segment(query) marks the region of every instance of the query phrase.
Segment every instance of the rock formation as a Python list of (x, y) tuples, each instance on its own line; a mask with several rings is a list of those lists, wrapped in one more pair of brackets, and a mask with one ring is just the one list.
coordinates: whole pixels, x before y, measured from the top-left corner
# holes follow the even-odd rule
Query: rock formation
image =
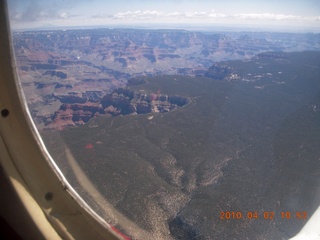
[(49, 121), (45, 121), (49, 124), (45, 125), (45, 129), (55, 129), (62, 130), (65, 126), (76, 125), (81, 125), (87, 122), (92, 118), (101, 115), (106, 115), (113, 116), (133, 114), (162, 113), (168, 112), (188, 104), (191, 100), (185, 97), (176, 95), (171, 95), (148, 93), (143, 93), (126, 88), (118, 88), (111, 93), (106, 95), (98, 102), (87, 101), (85, 98), (81, 98), (77, 96), (60, 96), (60, 101), (63, 102), (58, 111), (55, 112)]

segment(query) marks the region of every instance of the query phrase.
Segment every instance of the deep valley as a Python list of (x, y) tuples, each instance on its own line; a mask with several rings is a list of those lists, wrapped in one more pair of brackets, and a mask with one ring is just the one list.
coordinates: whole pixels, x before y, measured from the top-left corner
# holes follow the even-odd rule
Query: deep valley
[[(84, 200), (109, 223), (133, 239), (289, 239), (298, 233), (320, 204), (320, 186), (318, 181), (320, 173), (320, 71), (320, 34), (306, 34), (255, 32), (196, 32), (179, 30), (96, 29), (35, 31), (14, 32), (13, 39), (19, 75), (31, 114), (50, 153), (67, 179)], [(307, 212), (306, 219), (283, 219), (281, 212)], [(221, 219), (221, 212), (241, 212), (245, 217), (238, 219)], [(264, 219), (264, 212), (274, 213), (274, 219)], [(253, 219), (246, 218), (248, 212), (256, 212), (258, 217)]]

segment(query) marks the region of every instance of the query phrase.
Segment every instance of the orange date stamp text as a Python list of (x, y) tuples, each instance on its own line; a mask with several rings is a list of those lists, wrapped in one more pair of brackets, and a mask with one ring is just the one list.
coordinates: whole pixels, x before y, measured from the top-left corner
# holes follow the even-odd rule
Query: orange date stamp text
[(226, 220), (239, 219), (237, 220), (244, 219), (257, 219), (274, 220), (275, 218), (288, 219), (286, 220), (294, 219), (303, 220), (307, 220), (308, 214), (307, 216), (307, 212), (303, 211), (292, 212), (290, 211), (282, 211), (277, 213), (273, 211), (265, 211), (261, 212), (257, 211), (250, 211), (246, 212), (236, 211), (221, 211), (220, 214), (220, 219), (222, 220)]

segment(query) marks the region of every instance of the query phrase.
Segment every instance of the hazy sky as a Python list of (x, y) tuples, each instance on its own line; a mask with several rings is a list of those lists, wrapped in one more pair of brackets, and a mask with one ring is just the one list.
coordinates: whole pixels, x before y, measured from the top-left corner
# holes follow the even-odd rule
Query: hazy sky
[(257, 28), (268, 26), (269, 28), (288, 29), (292, 31), (299, 31), (305, 29), (320, 32), (320, 0), (111, 0), (8, 0), (9, 11), (12, 27), (16, 29), (44, 27), (91, 26), (104, 26), (117, 24), (128, 25), (136, 24), (135, 25), (160, 23), (168, 25), (168, 23), (185, 24), (220, 25), (249, 26)]

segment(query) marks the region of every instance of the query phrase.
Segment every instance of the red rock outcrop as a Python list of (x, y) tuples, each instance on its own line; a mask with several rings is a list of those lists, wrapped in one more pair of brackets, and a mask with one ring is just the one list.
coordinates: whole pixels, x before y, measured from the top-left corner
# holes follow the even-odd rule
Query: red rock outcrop
[(110, 94), (105, 95), (100, 102), (92, 102), (88, 101), (84, 103), (64, 103), (60, 106), (59, 110), (55, 112), (51, 118), (51, 121), (47, 121), (48, 124), (43, 128), (48, 129), (55, 129), (60, 130), (67, 126), (80, 125), (84, 124), (90, 120), (90, 119), (100, 115), (106, 115), (113, 116), (133, 114), (145, 114), (153, 112), (168, 112), (183, 106), (190, 102), (190, 99), (185, 97), (175, 95), (151, 94), (136, 92), (129, 89), (119, 88), (116, 89)]

